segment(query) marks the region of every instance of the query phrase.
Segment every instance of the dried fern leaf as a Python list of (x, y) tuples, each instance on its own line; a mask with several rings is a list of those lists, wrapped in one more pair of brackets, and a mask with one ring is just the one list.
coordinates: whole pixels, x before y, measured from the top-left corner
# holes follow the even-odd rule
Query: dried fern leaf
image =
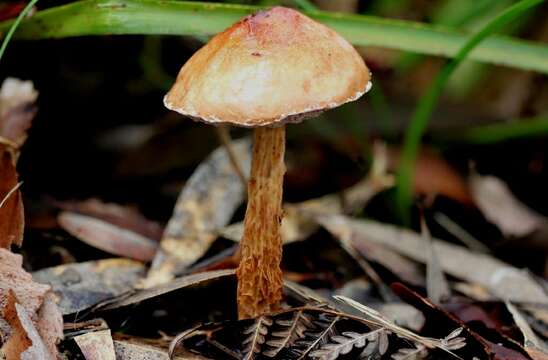
[(246, 335), (248, 335), (243, 342), (244, 347), (242, 360), (253, 360), (257, 355), (261, 353), (261, 349), (266, 340), (266, 335), (268, 334), (269, 328), (273, 322), (271, 318), (266, 316), (262, 316), (254, 319), (253, 324), (246, 328), (243, 332)]
[(274, 357), (284, 348), (289, 347), (295, 343), (296, 341), (305, 337), (305, 332), (309, 329), (315, 327), (309, 315), (305, 314), (303, 310), (300, 310), (293, 313), (292, 317), (289, 319), (279, 319), (275, 321), (276, 325), (281, 326), (280, 330), (270, 332), (272, 338), (266, 343), (271, 348), (263, 352), (263, 355), (270, 357)]
[(379, 326), (384, 327), (398, 336), (421, 344), (430, 349), (434, 348), (438, 348), (448, 353), (458, 359), (463, 359), (457, 355), (452, 351), (462, 348), (466, 345), (464, 338), (458, 336), (462, 330), (457, 329), (443, 339), (438, 339), (420, 336), (407, 329), (401, 327), (395, 324), (391, 321), (375, 310), (347, 297), (336, 295), (334, 298), (352, 307), (366, 315), (368, 319), (363, 319)]
[(428, 355), (428, 351), (426, 347), (422, 345), (417, 343), (415, 344), (416, 348), (403, 348), (399, 349), (397, 353), (391, 355), (392, 359), (397, 360), (421, 360), (425, 359)]
[[(354, 348), (364, 348), (359, 357), (359, 359), (365, 359), (375, 354), (381, 355), (386, 352), (388, 339), (385, 329), (380, 328), (363, 334), (352, 332), (345, 332), (340, 335), (335, 335), (331, 337), (331, 341), (321, 346), (320, 349), (312, 351), (310, 354), (310, 358), (321, 360), (334, 360), (336, 359), (341, 355), (349, 354)], [(380, 337), (386, 337), (386, 339), (380, 340)], [(382, 343), (382, 349), (378, 346)], [(379, 352), (383, 349), (383, 353)]]
[(303, 346), (302, 350), (298, 351), (299, 355), (300, 355), (297, 360), (301, 360), (306, 359), (311, 352), (318, 347), (328, 342), (330, 338), (336, 334), (336, 330), (335, 325), (341, 318), (340, 316), (332, 316), (325, 314), (320, 314), (319, 318), (313, 320), (315, 327), (322, 330), (318, 331), (309, 333), (308, 339), (306, 339), (299, 341), (299, 345)]

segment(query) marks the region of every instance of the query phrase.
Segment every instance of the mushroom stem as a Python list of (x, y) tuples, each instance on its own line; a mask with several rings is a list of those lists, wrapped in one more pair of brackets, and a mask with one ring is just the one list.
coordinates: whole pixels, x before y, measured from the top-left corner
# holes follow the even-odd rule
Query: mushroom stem
[(254, 138), (253, 155), (250, 178), (248, 182), (248, 200), (244, 223), (244, 231), (240, 247), (241, 260), (237, 271), (238, 283), (237, 295), (238, 313), (240, 319), (255, 317), (276, 309), (282, 297), (283, 278), (280, 266), (282, 251), (282, 242), (280, 228), (283, 215), (282, 206), (283, 179), (285, 171), (284, 159), (285, 147), (285, 126), (272, 128), (262, 127), (254, 129)]

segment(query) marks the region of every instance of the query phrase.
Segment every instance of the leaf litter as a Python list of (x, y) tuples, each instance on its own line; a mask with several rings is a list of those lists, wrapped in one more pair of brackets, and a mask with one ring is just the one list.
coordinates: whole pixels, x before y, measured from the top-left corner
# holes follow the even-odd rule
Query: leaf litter
[[(12, 358), (47, 359), (77, 354), (87, 359), (323, 359), (397, 359), (470, 358), (545, 359), (548, 334), (547, 300), (545, 280), (496, 258), (493, 251), (452, 216), (440, 212), (434, 219), (467, 248), (431, 236), (424, 222), (421, 233), (366, 218), (377, 197), (383, 197), (393, 186), (394, 151), (379, 143), (375, 144), (370, 173), (337, 193), (285, 204), (282, 234), (288, 259), (284, 259), (288, 277), (298, 282), (285, 281), (285, 301), (278, 310), (253, 319), (239, 320), (230, 308), (235, 286), (235, 265), (239, 255), (226, 240), (238, 242), (241, 236), (241, 206), (246, 198), (242, 178), (249, 173), (250, 141), (246, 137), (231, 144), (232, 156), (221, 146), (196, 168), (182, 188), (169, 221), (152, 221), (135, 208), (91, 198), (87, 200), (50, 200), (56, 210), (57, 224), (46, 231), (60, 231), (103, 251), (100, 255), (121, 257), (58, 265), (26, 273), (20, 257), (1, 248), (2, 266), (8, 266), (0, 272), (2, 355)], [(439, 155), (426, 149), (420, 157), (415, 184), (416, 193), (434, 198), (439, 194), (468, 208), (475, 206), (506, 238), (544, 238), (547, 219), (518, 200), (500, 179), (472, 174), (467, 185), (463, 177)], [(15, 166), (36, 109), (37, 93), (31, 84), (11, 79), (0, 89), (0, 237), (3, 248), (22, 244), (24, 223), (20, 181)], [(504, 317), (488, 311), (489, 306), (507, 309)], [(243, 175), (234, 169), (235, 162), (242, 166)]]

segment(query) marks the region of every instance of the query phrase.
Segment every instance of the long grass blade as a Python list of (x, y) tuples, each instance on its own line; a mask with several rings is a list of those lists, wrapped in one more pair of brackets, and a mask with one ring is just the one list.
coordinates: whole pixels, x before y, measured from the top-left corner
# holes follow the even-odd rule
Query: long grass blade
[[(23, 39), (38, 39), (90, 35), (135, 34), (195, 35), (210, 35), (221, 31), (243, 16), (256, 11), (261, 7), (239, 5), (167, 0), (82, 0), (37, 12), (31, 19), (25, 20), (16, 35)], [(423, 54), (453, 57), (465, 43), (469, 36), (452, 28), (402, 20), (388, 19), (370, 16), (313, 11), (307, 14), (333, 28), (355, 45), (364, 46), (372, 46), (409, 51)], [(548, 73), (548, 46), (538, 43), (493, 35), (470, 53), (469, 58), (477, 61)], [(1, 22), (0, 32), (6, 31), (12, 22)]]
[(487, 24), (467, 41), (458, 52), (454, 59), (448, 62), (442, 69), (420, 101), (413, 115), (410, 126), (406, 134), (397, 179), (397, 196), (398, 206), (403, 220), (407, 223), (409, 222), (409, 212), (412, 201), (412, 181), (415, 162), (423, 134), (428, 124), (430, 118), (445, 85), (453, 72), (463, 60), (471, 54), (472, 50), (488, 37), (506, 24), (516, 19), (526, 11), (535, 6), (540, 4), (545, 0), (523, 0), (509, 7)]
[(24, 17), (28, 14), (37, 2), (39, 0), (31, 0), (25, 7), (14, 21), (12, 21), (8, 31), (5, 36), (0, 47), (0, 60), (1, 60), (6, 49), (15, 31), (21, 22)]

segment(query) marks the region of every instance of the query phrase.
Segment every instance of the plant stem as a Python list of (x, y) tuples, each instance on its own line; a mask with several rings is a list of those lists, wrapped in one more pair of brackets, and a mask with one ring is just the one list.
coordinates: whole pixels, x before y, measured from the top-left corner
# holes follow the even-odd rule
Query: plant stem
[(250, 178), (248, 184), (248, 202), (244, 222), (244, 231), (240, 246), (241, 261), (237, 271), (238, 280), (237, 297), (239, 319), (252, 318), (275, 310), (281, 301), (283, 281), (280, 265), (282, 252), (282, 242), (280, 228), (283, 214), (282, 207), (283, 181), (285, 170), (284, 160), (285, 146), (285, 126), (273, 128), (263, 127), (254, 129), (254, 138), (253, 155)]
[[(261, 7), (168, 0), (82, 0), (40, 11), (31, 18), (24, 21), (16, 36), (25, 39), (38, 39), (90, 35), (135, 34), (209, 35), (223, 30), (242, 17), (260, 9)], [(376, 46), (438, 56), (454, 57), (466, 41), (468, 35), (452, 28), (407, 21), (352, 14), (339, 14), (322, 11), (313, 11), (307, 15), (332, 28), (352, 43), (359, 46)], [(548, 73), (548, 47), (537, 43), (500, 36), (493, 36), (474, 49), (469, 58), (477, 61)], [(12, 22), (8, 21), (0, 23), (0, 32), (7, 31)]]

